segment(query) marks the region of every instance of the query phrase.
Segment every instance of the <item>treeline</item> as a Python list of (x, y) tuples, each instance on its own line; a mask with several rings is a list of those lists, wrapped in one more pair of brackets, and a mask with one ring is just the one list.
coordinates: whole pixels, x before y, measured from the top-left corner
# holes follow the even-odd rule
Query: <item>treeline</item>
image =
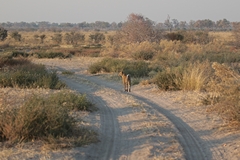
[(101, 21), (97, 21), (94, 23), (89, 23), (85, 22), (79, 23), (52, 23), (44, 21), (41, 22), (33, 22), (29, 23), (25, 22), (15, 22), (13, 23), (9, 22), (5, 23), (0, 23), (0, 27), (2, 27), (8, 30), (15, 30), (34, 31), (38, 30), (47, 31), (60, 31), (79, 30), (116, 30), (122, 27), (122, 22), (118, 23), (112, 22), (114, 23), (110, 23)]
[[(34, 31), (38, 30), (45, 31), (59, 31), (80, 30), (107, 30), (105, 31), (114, 30), (118, 30), (127, 22), (118, 22), (120, 23), (112, 22), (112, 23), (101, 21), (97, 21), (93, 23), (82, 22), (80, 23), (52, 23), (45, 21), (41, 21), (43, 22), (33, 22), (29, 23), (25, 22), (13, 22), (0, 23), (0, 27), (2, 27), (8, 30), (29, 31)], [(235, 22), (231, 22), (226, 19), (219, 20), (215, 22), (211, 20), (207, 19), (194, 21), (192, 20), (188, 22), (184, 21), (179, 21), (176, 19), (172, 19), (168, 18), (162, 23), (158, 23), (151, 21), (153, 22), (156, 29), (167, 30), (199, 30), (220, 31), (227, 31), (232, 30), (232, 27)]]

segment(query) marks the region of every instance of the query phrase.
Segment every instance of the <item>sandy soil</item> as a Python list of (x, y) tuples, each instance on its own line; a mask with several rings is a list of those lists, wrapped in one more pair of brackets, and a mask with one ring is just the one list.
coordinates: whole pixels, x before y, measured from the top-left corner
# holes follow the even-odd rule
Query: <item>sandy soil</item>
[[(78, 114), (84, 119), (84, 123), (98, 132), (100, 142), (86, 146), (67, 150), (59, 150), (55, 151), (42, 149), (40, 144), (36, 143), (29, 147), (18, 146), (14, 148), (2, 148), (0, 154), (0, 159), (28, 159), (121, 159), (123, 160), (128, 159), (132, 160), (139, 159), (147, 160), (148, 159), (208, 159), (229, 159), (234, 160), (240, 159), (240, 132), (236, 130), (230, 130), (226, 123), (219, 117), (215, 114), (206, 112), (208, 106), (202, 106), (200, 102), (203, 95), (197, 92), (161, 92), (153, 85), (137, 85), (132, 87), (132, 92), (128, 93), (123, 91), (122, 85), (120, 80), (109, 80), (106, 75), (91, 75), (87, 73), (87, 66), (99, 60), (98, 58), (83, 58), (85, 57), (68, 60), (64, 59), (55, 59), (51, 60), (47, 59), (34, 60), (34, 62), (44, 64), (50, 69), (56, 69), (59, 73), (60, 78), (73, 90), (82, 93), (86, 93), (89, 99), (94, 102), (99, 109), (98, 111), (91, 113), (84, 112)], [(74, 71), (75, 75), (61, 75), (61, 71)], [(2, 89), (0, 94), (7, 94)], [(9, 89), (7, 93), (16, 92)], [(33, 92), (27, 90), (25, 94)], [(45, 90), (42, 92), (51, 93)]]

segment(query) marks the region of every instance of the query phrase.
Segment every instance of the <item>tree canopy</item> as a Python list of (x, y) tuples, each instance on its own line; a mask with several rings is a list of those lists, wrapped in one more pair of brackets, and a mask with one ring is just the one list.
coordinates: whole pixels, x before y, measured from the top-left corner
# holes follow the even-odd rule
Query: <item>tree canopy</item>
[(118, 33), (118, 37), (123, 41), (121, 42), (135, 43), (139, 42), (140, 43), (144, 41), (153, 41), (157, 40), (157, 35), (158, 35), (154, 27), (154, 22), (147, 18), (139, 14), (130, 14), (128, 17), (128, 19), (123, 25), (121, 29)]

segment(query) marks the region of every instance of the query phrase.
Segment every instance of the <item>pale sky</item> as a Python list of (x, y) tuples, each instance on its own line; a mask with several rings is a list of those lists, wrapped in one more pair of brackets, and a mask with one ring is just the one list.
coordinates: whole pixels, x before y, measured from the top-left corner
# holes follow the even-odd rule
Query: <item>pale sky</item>
[(155, 22), (164, 22), (169, 14), (171, 19), (176, 19), (179, 21), (184, 21), (188, 22), (191, 20), (198, 20), (209, 19), (213, 21), (221, 20), (225, 18), (231, 22), (240, 21), (240, 0), (0, 0), (0, 23), (5, 22), (37, 22), (46, 21), (52, 23), (80, 23), (85, 21), (89, 23), (97, 21), (103, 21), (111, 23), (114, 22), (122, 22), (126, 21), (129, 14), (133, 13), (142, 15), (150, 19)]

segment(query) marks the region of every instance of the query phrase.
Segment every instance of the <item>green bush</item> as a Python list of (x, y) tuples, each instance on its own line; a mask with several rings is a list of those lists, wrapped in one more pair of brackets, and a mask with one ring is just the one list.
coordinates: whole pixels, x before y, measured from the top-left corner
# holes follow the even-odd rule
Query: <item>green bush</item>
[(36, 55), (37, 58), (67, 58), (71, 57), (71, 54), (69, 54), (65, 55), (64, 53), (60, 52), (43, 52), (39, 53), (35, 53), (32, 55)]
[(65, 75), (73, 75), (74, 73), (75, 72), (67, 71), (62, 71), (62, 74)]
[(126, 65), (123, 69), (123, 71), (129, 74), (133, 77), (144, 77), (148, 76), (148, 75), (151, 70), (150, 66), (149, 68), (149, 63), (147, 63), (144, 61), (132, 61), (134, 62), (129, 62), (128, 65)]
[(158, 87), (159, 89), (167, 91), (168, 90), (180, 90), (181, 88), (182, 76), (181, 72), (172, 70), (165, 70), (160, 72), (158, 72), (155, 77), (154, 75), (153, 81)]
[(182, 41), (184, 38), (184, 36), (179, 33), (175, 33), (171, 32), (173, 33), (167, 33), (165, 36), (165, 37), (167, 40), (176, 41)]
[(88, 71), (93, 74), (103, 71), (104, 72), (117, 72), (123, 69), (128, 63), (128, 61), (126, 60), (122, 60), (110, 58), (104, 58), (104, 59), (89, 66)]
[(24, 57), (28, 57), (29, 55), (29, 54), (24, 52), (18, 51), (13, 51), (12, 53), (12, 57), (21, 57), (19, 56)]
[(91, 111), (95, 109), (93, 104), (86, 98), (86, 95), (81, 95), (70, 92), (60, 92), (58, 93), (53, 95), (48, 98), (49, 103), (55, 103), (57, 105), (61, 105), (66, 108), (70, 110), (80, 110)]
[(123, 71), (129, 74), (134, 77), (141, 77), (148, 76), (148, 74), (150, 71), (150, 69), (149, 64), (143, 61), (131, 61), (119, 59), (110, 58), (106, 58), (89, 66), (88, 71), (92, 74), (98, 73), (102, 71), (105, 72), (116, 72)]
[(5, 60), (0, 60), (0, 67), (1, 65), (5, 66), (0, 70), (0, 87), (9, 87), (30, 88), (44, 88), (57, 89), (64, 88), (65, 84), (60, 81), (57, 75), (56, 71), (52, 71), (48, 72), (45, 68), (45, 66), (41, 65), (33, 64), (26, 60), (27, 61), (20, 59), (21, 60), (13, 59), (7, 59)]

